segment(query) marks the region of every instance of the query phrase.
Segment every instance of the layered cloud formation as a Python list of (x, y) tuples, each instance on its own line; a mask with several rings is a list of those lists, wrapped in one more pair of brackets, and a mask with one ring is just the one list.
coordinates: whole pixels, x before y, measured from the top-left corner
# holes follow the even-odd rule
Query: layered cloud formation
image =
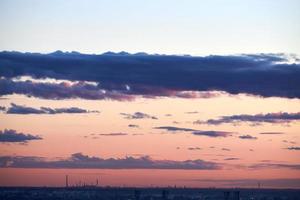
[(44, 158), (38, 157), (9, 156), (0, 156), (0, 167), (27, 168), (68, 168), (107, 169), (174, 169), (197, 170), (211, 170), (220, 169), (220, 167), (217, 163), (200, 160), (188, 160), (184, 161), (164, 160), (153, 160), (148, 156), (144, 156), (136, 158), (132, 157), (118, 158), (110, 158), (106, 159), (98, 157), (92, 157), (85, 155), (81, 153), (74, 153), (70, 158), (59, 160), (50, 161)]
[[(98, 55), (91, 55), (76, 53), (68, 53), (58, 52), (46, 54), (9, 52), (0, 52), (0, 95), (15, 94), (21, 94), (49, 99), (81, 98), (86, 99), (103, 99), (132, 100), (138, 95), (146, 97), (156, 97), (160, 96), (190, 98), (210, 98), (220, 95), (216, 91), (222, 91), (232, 94), (244, 93), (266, 97), (300, 98), (300, 89), (296, 86), (300, 85), (300, 64), (289, 64), (285, 56), (280, 54), (268, 54), (225, 56), (208, 56), (202, 57), (135, 54), (122, 54), (109, 53)], [(74, 84), (62, 83), (38, 83), (31, 81), (17, 81), (13, 78), (27, 76), (40, 79), (49, 78), (72, 81)]]
[(2, 132), (0, 129), (0, 143), (25, 143), (31, 140), (40, 140), (43, 139), (39, 136), (31, 135), (32, 134), (19, 133), (15, 130), (9, 129), (4, 129)]

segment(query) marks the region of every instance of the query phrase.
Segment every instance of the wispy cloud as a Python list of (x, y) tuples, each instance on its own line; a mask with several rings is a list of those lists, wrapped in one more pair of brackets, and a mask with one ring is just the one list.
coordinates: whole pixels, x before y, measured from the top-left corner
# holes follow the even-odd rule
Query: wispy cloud
[(196, 111), (187, 111), (189, 112), (185, 112), (185, 114), (198, 114), (200, 112)]
[(231, 150), (227, 148), (223, 148), (220, 150), (225, 151), (231, 151)]
[(286, 134), (283, 132), (262, 132), (258, 134), (267, 135), (277, 135)]
[(173, 169), (196, 170), (214, 170), (222, 168), (218, 163), (211, 162), (200, 160), (187, 160), (183, 161), (167, 160), (155, 160), (148, 156), (137, 157), (113, 158), (108, 158), (106, 159), (98, 157), (92, 157), (85, 155), (81, 153), (75, 153), (69, 158), (58, 160), (50, 160), (50, 161), (45, 158), (37, 157), (15, 156), (0, 156), (0, 167), (4, 168), (8, 167), (17, 168), (72, 168), (95, 169)]
[(271, 168), (275, 169), (284, 168), (296, 170), (300, 170), (300, 164), (293, 164), (277, 163), (257, 163), (259, 164), (255, 164), (248, 166), (248, 168), (253, 169), (265, 169), (263, 168), (269, 169), (273, 169)]
[(219, 125), (225, 123), (233, 123), (248, 122), (257, 124), (257, 125), (261, 123), (289, 123), (293, 121), (297, 121), (300, 120), (300, 112), (295, 113), (279, 112), (277, 113), (273, 113), (261, 114), (251, 115), (245, 114), (239, 115), (223, 116), (218, 119), (209, 119), (205, 121), (198, 120), (193, 123), (198, 124), (202, 124)]
[(2, 130), (4, 131), (0, 130), (0, 143), (25, 143), (32, 140), (39, 140), (43, 139), (39, 136), (17, 132), (16, 130), (8, 129), (6, 129)]
[(114, 133), (100, 134), (97, 135), (101, 136), (125, 136), (129, 134), (127, 133), (117, 132), (119, 133)]

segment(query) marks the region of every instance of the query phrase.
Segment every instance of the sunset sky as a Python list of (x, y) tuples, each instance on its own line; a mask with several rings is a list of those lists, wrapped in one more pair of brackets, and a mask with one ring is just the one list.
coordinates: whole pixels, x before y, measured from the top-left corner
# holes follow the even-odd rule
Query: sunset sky
[(116, 1), (76, 0), (69, 1), (47, 0), (1, 0), (0, 8), (0, 186), (64, 186), (67, 174), (71, 185), (94, 184), (97, 178), (101, 186), (172, 186), (203, 187), (257, 187), (259, 182), (262, 187), (289, 188), (300, 188), (300, 51), (299, 0), (277, 1), (266, 0), (240, 1), (236, 0), (188, 1), (164, 0), (143, 1), (133, 0)]

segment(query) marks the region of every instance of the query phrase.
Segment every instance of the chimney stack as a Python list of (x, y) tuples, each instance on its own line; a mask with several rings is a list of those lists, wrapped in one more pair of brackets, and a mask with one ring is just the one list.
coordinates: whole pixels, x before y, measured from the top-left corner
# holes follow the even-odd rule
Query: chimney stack
[(66, 180), (65, 180), (66, 182), (65, 185), (66, 183), (65, 187), (68, 188), (69, 184), (68, 183), (68, 175), (66, 175)]

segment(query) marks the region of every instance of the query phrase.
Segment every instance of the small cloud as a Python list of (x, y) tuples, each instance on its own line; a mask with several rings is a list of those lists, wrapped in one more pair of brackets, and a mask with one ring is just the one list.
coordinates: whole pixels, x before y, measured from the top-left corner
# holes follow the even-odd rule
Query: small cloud
[(131, 124), (129, 124), (128, 127), (133, 128), (139, 128), (139, 125)]
[(283, 140), (281, 141), (285, 143), (295, 144), (297, 143), (293, 141)]
[(140, 133), (135, 133), (131, 135), (134, 136), (138, 136), (145, 135)]
[(101, 134), (97, 134), (100, 136), (124, 136), (128, 135), (128, 133), (124, 133), (120, 132), (121, 133), (115, 133)]
[(2, 131), (0, 131), (0, 143), (25, 143), (31, 140), (40, 140), (43, 139), (39, 136), (31, 135), (32, 134), (19, 133), (15, 130), (9, 129), (5, 129)]
[(220, 150), (225, 151), (231, 151), (231, 150), (227, 148), (223, 148)]
[(152, 119), (157, 120), (158, 118), (154, 116), (152, 116), (148, 114), (140, 112), (136, 112), (132, 114), (124, 113), (120, 113), (120, 115), (123, 115), (125, 119)]
[(234, 132), (218, 131), (195, 131), (191, 133), (194, 135), (201, 136), (216, 137), (227, 137), (232, 135), (233, 133)]
[(2, 106), (0, 106), (0, 111), (5, 111), (6, 109), (6, 107)]
[(196, 111), (187, 111), (189, 112), (185, 112), (185, 114), (198, 114), (200, 112)]
[(294, 150), (299, 151), (300, 149), (300, 147), (289, 147), (285, 149), (291, 150)]
[(187, 149), (193, 151), (198, 150), (202, 150), (202, 148), (198, 147), (190, 147)]
[(258, 138), (250, 135), (242, 135), (238, 137), (241, 139), (246, 139), (255, 140)]
[(226, 158), (223, 160), (229, 161), (236, 160), (240, 160), (240, 158), (230, 157), (231, 158)]
[(277, 135), (286, 134), (282, 132), (262, 132), (258, 134), (267, 135)]

